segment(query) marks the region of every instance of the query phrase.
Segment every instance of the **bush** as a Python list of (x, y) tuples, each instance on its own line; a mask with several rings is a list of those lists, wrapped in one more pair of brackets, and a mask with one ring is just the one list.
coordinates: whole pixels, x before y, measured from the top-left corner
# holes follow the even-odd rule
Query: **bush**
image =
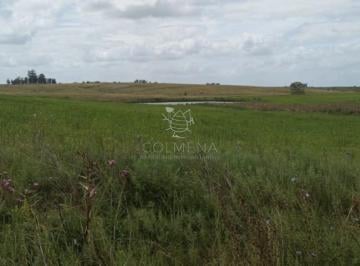
[(308, 86), (307, 84), (300, 82), (293, 82), (290, 86), (290, 93), (293, 95), (303, 95), (305, 94), (305, 90)]

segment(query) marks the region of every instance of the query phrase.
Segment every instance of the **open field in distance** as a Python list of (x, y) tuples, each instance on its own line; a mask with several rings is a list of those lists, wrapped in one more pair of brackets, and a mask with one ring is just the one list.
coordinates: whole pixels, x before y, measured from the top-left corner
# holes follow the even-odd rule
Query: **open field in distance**
[[(99, 84), (69, 84), (47, 85), (30, 85), (8, 86), (4, 85), (0, 86), (0, 95), (11, 95), (55, 97), (61, 98), (84, 99), (109, 101), (132, 102), (152, 101), (161, 100), (165, 101), (176, 100), (229, 100), (240, 101), (259, 100), (258, 97), (275, 96), (285, 96), (289, 95), (289, 88), (283, 87), (265, 87), (243, 86), (226, 86), (222, 85), (218, 86), (176, 84), (144, 84), (144, 85), (129, 83), (103, 83)], [(354, 88), (317, 88), (310, 88), (306, 92), (311, 95), (327, 95), (328, 99), (339, 100), (340, 93), (346, 100), (352, 97)]]

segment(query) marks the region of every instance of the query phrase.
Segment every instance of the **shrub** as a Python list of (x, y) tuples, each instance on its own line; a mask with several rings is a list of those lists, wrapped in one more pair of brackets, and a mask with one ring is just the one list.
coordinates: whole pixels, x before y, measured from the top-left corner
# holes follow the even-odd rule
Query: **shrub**
[(300, 82), (293, 82), (290, 86), (290, 93), (293, 95), (303, 95), (305, 94), (305, 90), (308, 86), (307, 84)]

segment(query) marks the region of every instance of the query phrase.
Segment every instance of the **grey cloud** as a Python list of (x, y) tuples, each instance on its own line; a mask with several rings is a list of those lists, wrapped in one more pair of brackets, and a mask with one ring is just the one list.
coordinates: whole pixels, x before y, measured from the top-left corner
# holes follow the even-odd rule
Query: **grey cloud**
[(231, 2), (236, 0), (228, 0), (224, 1), (214, 0), (188, 0), (183, 1), (175, 0), (177, 1), (165, 0), (157, 0), (151, 3), (145, 1), (141, 4), (127, 4), (124, 8), (120, 8), (112, 1), (100, 0), (96, 0), (89, 3), (85, 3), (85, 9), (93, 11), (104, 12), (108, 16), (120, 18), (134, 19), (155, 18), (160, 18), (183, 17), (193, 16), (202, 13), (204, 7), (216, 4)]
[(0, 54), (0, 65), (3, 67), (13, 67), (17, 65), (17, 64), (14, 59), (10, 57), (3, 54)]
[(325, 21), (309, 23), (305, 23), (300, 26), (289, 33), (288, 37), (295, 40), (302, 41), (309, 41), (313, 42), (315, 41), (319, 42), (330, 41), (343, 41), (344, 38), (351, 37), (360, 36), (360, 24), (355, 20), (344, 20), (340, 21)]
[(274, 47), (272, 46), (264, 40), (258, 38), (250, 37), (244, 42), (243, 47), (244, 51), (249, 54), (251, 55), (258, 56), (265, 56), (270, 55), (273, 53), (273, 49)]
[(31, 40), (32, 36), (32, 35), (30, 32), (29, 34), (25, 33), (18, 33), (12, 32), (14, 33), (9, 33), (1, 34), (0, 32), (0, 44), (15, 45), (21, 45), (26, 43)]
[(0, 25), (3, 25), (0, 29), (0, 44), (5, 45), (23, 45), (28, 43), (40, 30), (48, 28), (54, 25), (58, 18), (58, 12), (68, 0), (60, 0), (55, 3), (49, 0), (18, 0), (10, 1), (2, 0), (0, 3)]
[(23, 57), (14, 55), (12, 56), (1, 54), (0, 55), (0, 63), (2, 67), (14, 68), (15, 69), (19, 67), (29, 67), (27, 68), (39, 67), (49, 65), (53, 62), (53, 58), (47, 55), (42, 54), (28, 55)]
[[(65, 81), (72, 81), (77, 78), (107, 80), (130, 80), (134, 78), (145, 78), (162, 81), (181, 82), (195, 82), (218, 81), (224, 83), (239, 83), (273, 85), (285, 85), (294, 78), (301, 79), (313, 84), (351, 84), (360, 83), (360, 74), (354, 68), (359, 62), (360, 21), (357, 15), (360, 11), (359, 1), (345, 0), (294, 0), (290, 2), (285, 0), (56, 0), (0, 0), (0, 81), (5, 81), (7, 77), (13, 77), (16, 70), (36, 66), (43, 67)], [(335, 71), (343, 74), (334, 77)]]
[(157, 0), (154, 5), (149, 4), (143, 5), (132, 5), (128, 6), (125, 10), (111, 11), (110, 15), (134, 19), (138, 19), (150, 17), (160, 18), (169, 17), (180, 17), (193, 15), (197, 13), (197, 10), (190, 6), (184, 6), (176, 5), (164, 0)]
[(140, 62), (177, 60), (195, 58), (226, 58), (256, 55), (257, 56), (264, 56), (272, 53), (271, 44), (267, 42), (259, 36), (249, 34), (245, 34), (237, 39), (232, 41), (226, 40), (209, 40), (203, 37), (172, 40), (151, 41), (136, 43), (123, 43), (117, 47), (106, 47), (98, 48), (88, 51), (84, 56), (86, 61), (95, 63), (100, 62), (129, 61)]

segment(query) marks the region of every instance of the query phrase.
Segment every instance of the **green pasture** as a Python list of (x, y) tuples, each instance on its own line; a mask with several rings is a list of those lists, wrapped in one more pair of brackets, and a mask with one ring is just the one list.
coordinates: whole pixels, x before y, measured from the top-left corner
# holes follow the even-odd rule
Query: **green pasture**
[[(0, 265), (245, 265), (360, 265), (360, 119), (359, 115), (327, 114), (323, 113), (267, 112), (244, 110), (222, 106), (189, 106), (176, 109), (191, 109), (195, 124), (182, 140), (173, 139), (162, 116), (166, 112), (164, 106), (15, 96), (0, 96), (0, 174), (2, 180), (11, 178), (15, 192), (10, 192), (3, 188), (0, 192)], [(171, 145), (175, 143), (215, 144), (217, 151), (215, 159), (204, 158), (202, 152), (195, 151), (192, 158), (166, 160), (143, 157), (145, 144)], [(267, 103), (360, 103), (360, 93), (262, 97)], [(97, 194), (90, 197), (83, 189), (84, 178)], [(116, 160), (112, 166), (108, 160)], [(92, 214), (87, 214), (90, 205)], [(31, 188), (32, 193), (24, 191)]]

